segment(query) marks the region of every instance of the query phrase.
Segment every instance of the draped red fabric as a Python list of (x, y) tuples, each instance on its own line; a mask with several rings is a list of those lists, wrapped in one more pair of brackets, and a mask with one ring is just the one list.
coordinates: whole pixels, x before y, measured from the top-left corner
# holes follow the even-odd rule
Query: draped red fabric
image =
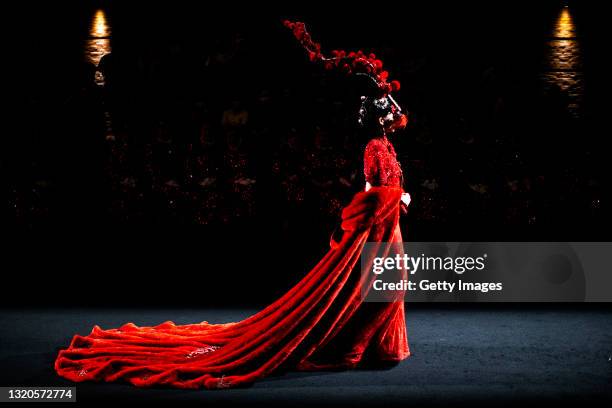
[(388, 302), (364, 302), (362, 290), (369, 282), (362, 277), (360, 259), (364, 245), (368, 241), (378, 243), (385, 252), (402, 241), (399, 225), (399, 205), (402, 191), (400, 187), (379, 186), (357, 194), (342, 213), (342, 237), (332, 240), (331, 249), (306, 276), (283, 296), (261, 311), (242, 321), (224, 324), (201, 323), (177, 325), (170, 321), (151, 327), (140, 327), (130, 322), (118, 328), (105, 330), (96, 325), (88, 336), (75, 335), (67, 349), (60, 351), (55, 363), (55, 369), (58, 374), (72, 381), (127, 381), (138, 387), (160, 385), (190, 389), (235, 387), (251, 383), (281, 370), (312, 370), (353, 368), (365, 362), (399, 361), (409, 356), (404, 314), (403, 295)]

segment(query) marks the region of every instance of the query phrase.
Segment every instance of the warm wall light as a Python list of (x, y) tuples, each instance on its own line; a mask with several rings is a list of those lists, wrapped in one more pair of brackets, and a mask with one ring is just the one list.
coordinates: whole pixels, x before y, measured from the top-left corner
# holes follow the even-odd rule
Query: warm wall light
[(556, 88), (565, 94), (568, 99), (568, 109), (574, 116), (578, 115), (583, 93), (583, 80), (580, 45), (577, 36), (576, 28), (569, 7), (563, 7), (558, 16), (551, 34), (551, 38), (548, 42), (547, 69), (544, 73), (544, 77), (549, 86)]
[[(106, 15), (103, 10), (97, 10), (90, 25), (89, 36), (86, 45), (86, 56), (87, 60), (96, 66), (98, 66), (103, 56), (111, 52), (110, 36), (111, 30), (107, 20)], [(104, 85), (104, 79), (102, 72), (97, 70), (95, 74), (95, 82), (99, 85)]]
[(572, 17), (570, 13), (568, 8), (563, 8), (556, 22), (555, 26), (554, 37), (561, 38), (575, 38), (575, 28)]
[(110, 35), (111, 31), (107, 21), (106, 15), (103, 10), (97, 10), (90, 25), (89, 36), (86, 46), (86, 58), (92, 63), (97, 66), (104, 55), (111, 52)]
[(108, 25), (107, 26), (106, 16), (103, 10), (97, 10), (95, 14), (93, 23), (91, 26), (90, 36), (97, 38), (102, 38), (110, 36), (110, 29)]

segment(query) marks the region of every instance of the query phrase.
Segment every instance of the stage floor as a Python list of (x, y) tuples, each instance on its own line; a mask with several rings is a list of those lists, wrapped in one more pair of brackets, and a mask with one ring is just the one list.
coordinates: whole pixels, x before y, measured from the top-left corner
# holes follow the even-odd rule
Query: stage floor
[[(503, 405), (537, 401), (544, 405), (575, 402), (583, 406), (588, 403), (603, 405), (612, 401), (612, 308), (605, 306), (536, 306), (532, 308), (481, 304), (477, 307), (421, 305), (412, 308), (408, 303), (406, 312), (412, 356), (397, 366), (383, 370), (358, 370), (341, 372), (291, 373), (261, 381), (248, 388), (212, 391), (194, 391), (167, 389), (137, 389), (127, 384), (81, 383), (77, 385), (77, 402), (107, 402), (117, 401), (151, 403), (193, 402), (202, 406), (289, 405), (401, 405), (405, 407), (428, 405)], [(74, 384), (55, 375), (52, 367), (57, 350), (68, 345), (73, 333), (88, 334), (94, 323), (108, 329), (130, 321), (140, 325), (155, 325), (170, 319), (179, 325), (207, 320), (212, 323), (240, 320), (252, 314), (254, 310), (134, 309), (76, 309), (0, 310), (0, 386), (69, 386)]]

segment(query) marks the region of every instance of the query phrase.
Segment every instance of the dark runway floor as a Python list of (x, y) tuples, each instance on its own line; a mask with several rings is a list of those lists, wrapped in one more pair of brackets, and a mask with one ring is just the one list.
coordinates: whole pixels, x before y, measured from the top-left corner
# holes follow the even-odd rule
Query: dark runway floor
[[(612, 401), (612, 307), (583, 305), (556, 307), (497, 306), (481, 304), (476, 307), (407, 305), (407, 321), (412, 357), (393, 368), (381, 370), (359, 370), (343, 372), (291, 373), (261, 381), (248, 388), (213, 391), (191, 391), (168, 389), (138, 389), (126, 384), (82, 383), (77, 385), (77, 401), (107, 403), (116, 401), (154, 403), (191, 402), (202, 406), (289, 405), (390, 405), (410, 407), (429, 405), (512, 405), (537, 401), (540, 406), (565, 404), (606, 405)], [(203, 321), (222, 322), (239, 320), (251, 314), (252, 310), (190, 310), (180, 309), (158, 310), (112, 309), (50, 309), (46, 310), (0, 310), (0, 386), (68, 386), (73, 384), (54, 374), (52, 366), (58, 348), (67, 346), (74, 333), (87, 334), (95, 323), (107, 329), (129, 321), (142, 325), (153, 325), (169, 320), (181, 324)]]

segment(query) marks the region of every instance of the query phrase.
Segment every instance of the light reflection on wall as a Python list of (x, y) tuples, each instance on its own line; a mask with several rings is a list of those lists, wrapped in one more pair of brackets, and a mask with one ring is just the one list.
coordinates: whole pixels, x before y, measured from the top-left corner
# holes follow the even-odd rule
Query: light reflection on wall
[(557, 18), (551, 38), (548, 42), (548, 54), (546, 59), (547, 67), (544, 73), (544, 79), (548, 86), (556, 88), (563, 96), (567, 98), (567, 108), (573, 116), (579, 116), (580, 108), (584, 90), (583, 77), (580, 46), (574, 22), (569, 7), (564, 7)]
[[(106, 15), (103, 10), (97, 10), (90, 25), (89, 32), (89, 37), (86, 43), (86, 56), (89, 61), (97, 67), (102, 57), (111, 52), (111, 48), (110, 39), (111, 31)], [(96, 76), (95, 80), (98, 85), (104, 85), (104, 80), (103, 76), (100, 71), (96, 70)]]

